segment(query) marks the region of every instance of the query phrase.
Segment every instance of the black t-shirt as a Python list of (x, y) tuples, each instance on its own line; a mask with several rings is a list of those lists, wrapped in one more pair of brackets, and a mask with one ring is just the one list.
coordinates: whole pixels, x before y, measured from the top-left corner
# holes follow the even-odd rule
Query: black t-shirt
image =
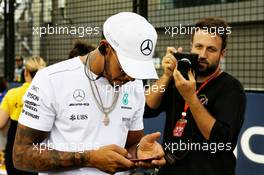
[[(187, 116), (184, 118), (187, 120), (187, 124), (184, 130), (182, 137), (174, 137), (172, 133), (176, 123), (181, 116), (185, 102), (177, 90), (173, 81), (169, 85), (165, 93), (159, 108), (155, 110), (151, 109), (146, 105), (144, 117), (146, 118), (155, 116), (164, 111), (166, 112), (166, 119), (163, 139), (163, 147), (167, 155), (175, 160), (175, 162), (166, 164), (161, 170), (161, 174), (168, 175), (172, 174), (197, 175), (234, 175), (236, 159), (233, 152), (237, 142), (238, 135), (243, 124), (246, 101), (246, 97), (242, 86), (240, 82), (227, 73), (224, 72), (208, 83), (197, 95), (201, 102), (208, 111), (216, 120), (211, 132), (209, 140), (205, 139), (199, 130), (189, 109), (187, 112)], [(202, 84), (197, 83), (197, 90)]]

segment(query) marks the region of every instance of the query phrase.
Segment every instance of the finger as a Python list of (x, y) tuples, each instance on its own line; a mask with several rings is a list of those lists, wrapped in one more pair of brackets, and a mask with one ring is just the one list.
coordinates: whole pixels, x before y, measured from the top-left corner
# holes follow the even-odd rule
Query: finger
[(156, 158), (153, 160), (162, 160), (160, 159), (164, 158), (165, 154), (163, 150), (163, 147), (157, 142), (154, 143), (155, 148), (152, 149), (155, 150), (152, 155)]
[(125, 149), (121, 147), (116, 145), (112, 145), (111, 151), (112, 150), (117, 153), (125, 157), (129, 157), (128, 151)]
[(160, 158), (162, 159), (157, 159), (153, 160), (150, 162), (138, 161), (140, 162), (136, 163), (136, 166), (140, 168), (153, 168), (165, 165), (166, 163), (166, 162), (165, 158)]
[(116, 153), (116, 155), (115, 153), (113, 157), (115, 161), (116, 160), (117, 163), (120, 169), (125, 169), (132, 168), (136, 166), (135, 163), (124, 157), (120, 154)]
[[(175, 68), (173, 74), (174, 77), (176, 81), (176, 83), (184, 81), (185, 79), (179, 71)], [(177, 67), (177, 66), (176, 65), (176, 67)]]
[(166, 55), (170, 53), (174, 53), (178, 51), (173, 47), (168, 47), (167, 46)]
[(144, 140), (149, 143), (153, 143), (158, 139), (160, 138), (161, 134), (160, 132), (156, 132), (154, 133), (148, 134), (142, 138), (144, 139)]
[(176, 62), (176, 60), (172, 54), (168, 54), (164, 56), (162, 62), (162, 64), (167, 63), (172, 63)]
[(192, 72), (193, 75), (195, 79), (196, 76), (196, 73), (193, 69)]
[(174, 65), (178, 62), (177, 61), (173, 54), (169, 54), (169, 60), (170, 58), (169, 62)]
[(136, 166), (140, 168), (149, 169), (155, 167), (153, 166), (156, 166), (151, 163), (146, 162), (142, 161), (138, 161), (140, 162), (137, 162)]
[(191, 70), (191, 69), (188, 71), (188, 75), (189, 79), (191, 82), (195, 82), (195, 79), (193, 74)]
[(177, 50), (177, 52), (183, 52), (183, 48), (181, 47), (180, 46)]
[(152, 160), (151, 164), (152, 163), (154, 165), (158, 166), (162, 166), (166, 164), (166, 162), (165, 158), (161, 158), (161, 159)]
[(156, 142), (157, 152), (157, 157), (156, 155), (157, 159), (163, 158), (165, 155), (163, 148), (158, 142)]
[(176, 62), (176, 60), (174, 56), (172, 55), (174, 54), (169, 53), (167, 54), (166, 55), (164, 59), (164, 61), (175, 62)]
[(176, 65), (174, 65), (170, 63), (164, 63), (163, 66), (165, 69), (169, 69), (172, 73), (173, 72)]

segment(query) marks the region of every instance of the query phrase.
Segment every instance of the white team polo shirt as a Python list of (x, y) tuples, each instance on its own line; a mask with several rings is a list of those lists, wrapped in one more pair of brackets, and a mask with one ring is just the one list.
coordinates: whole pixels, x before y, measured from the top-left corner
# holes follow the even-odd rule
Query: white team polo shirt
[[(143, 130), (143, 116), (145, 101), (143, 85), (142, 80), (137, 80), (127, 83), (121, 87), (119, 96), (115, 108), (109, 115), (110, 122), (108, 126), (104, 125), (103, 120), (104, 114), (98, 108), (93, 97), (88, 78), (85, 76), (84, 65), (78, 56), (74, 58), (61, 62), (40, 70), (36, 75), (23, 98), (24, 102), (23, 110), (19, 119), (19, 123), (28, 127), (38, 130), (50, 132), (50, 136), (42, 143), (41, 147), (45, 149), (45, 146), (61, 151), (65, 151), (72, 152), (96, 149), (109, 144), (115, 144), (124, 147), (126, 142), (128, 131)], [(96, 81), (104, 106), (109, 107), (113, 100), (114, 89), (105, 78), (101, 78)], [(99, 175), (106, 174), (94, 168), (82, 168), (74, 170), (57, 173), (39, 173), (43, 175), (46, 174), (50, 175), (54, 174), (73, 175)]]

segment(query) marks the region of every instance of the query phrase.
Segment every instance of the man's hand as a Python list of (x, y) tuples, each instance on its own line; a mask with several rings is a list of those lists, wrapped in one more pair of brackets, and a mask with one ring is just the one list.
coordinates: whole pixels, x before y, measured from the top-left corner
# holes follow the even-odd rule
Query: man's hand
[[(173, 47), (168, 47), (167, 50), (166, 54), (163, 58), (162, 63), (163, 71), (163, 75), (149, 88), (145, 91), (146, 103), (149, 108), (153, 109), (157, 109), (160, 105), (161, 104), (164, 93), (166, 90), (173, 76), (173, 72), (177, 64), (177, 60), (176, 59), (173, 55), (173, 53), (180, 52), (182, 52), (182, 48), (181, 47), (177, 50)], [(146, 111), (145, 110), (145, 115), (148, 115)]]
[(177, 62), (173, 55), (172, 54), (177, 52), (177, 50), (173, 47), (168, 47), (166, 53), (166, 54), (163, 58), (162, 63), (163, 71), (164, 69), (163, 77), (170, 79), (172, 77), (174, 68), (176, 67)]
[(128, 158), (132, 158), (131, 157), (127, 151), (127, 150), (116, 145), (108, 145), (102, 147), (97, 150), (91, 151), (90, 154), (90, 159), (89, 161), (93, 167), (100, 169), (100, 170), (110, 174), (112, 174), (119, 171), (124, 171), (133, 168), (135, 168), (135, 164), (128, 159)]
[(149, 134), (144, 136), (139, 143), (139, 145), (137, 151), (137, 158), (141, 159), (152, 158), (150, 157), (154, 157), (156, 158), (149, 163), (142, 161), (138, 162), (137, 165), (138, 166), (144, 168), (151, 168), (159, 166), (165, 165), (166, 162), (164, 156), (164, 152), (162, 146), (156, 141), (160, 136), (161, 135), (160, 132), (156, 132), (156, 133)]
[(182, 75), (177, 69), (177, 65), (176, 68), (174, 70), (173, 75), (175, 82), (176, 87), (181, 95), (184, 99), (187, 102), (191, 100), (195, 95), (196, 97), (196, 81), (193, 74), (191, 70), (188, 73), (189, 80), (186, 80)]

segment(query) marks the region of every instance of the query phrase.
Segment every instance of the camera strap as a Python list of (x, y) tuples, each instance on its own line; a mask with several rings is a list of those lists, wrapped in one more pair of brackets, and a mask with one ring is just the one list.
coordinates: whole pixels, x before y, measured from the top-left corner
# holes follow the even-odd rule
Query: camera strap
[[(173, 130), (173, 136), (177, 137), (181, 137), (186, 126), (187, 122), (187, 120), (185, 118), (187, 114), (187, 111), (189, 107), (188, 103), (185, 101), (184, 109), (182, 113), (181, 114), (181, 118), (177, 121), (175, 126)], [(203, 83), (198, 89), (195, 93), (198, 94), (202, 89), (203, 88), (211, 81), (221, 74), (221, 71), (219, 67), (218, 69), (214, 74), (213, 73), (211, 77), (204, 82)]]

